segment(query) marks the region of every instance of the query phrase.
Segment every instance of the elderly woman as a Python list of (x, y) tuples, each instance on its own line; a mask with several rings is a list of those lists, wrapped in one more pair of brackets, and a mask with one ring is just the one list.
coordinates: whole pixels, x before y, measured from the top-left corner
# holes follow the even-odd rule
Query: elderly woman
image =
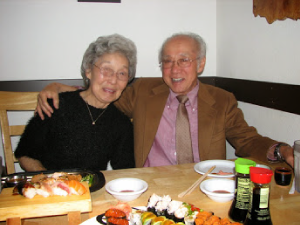
[(118, 99), (130, 80), (134, 78), (136, 69), (136, 46), (132, 41), (122, 36), (116, 34), (114, 35), (100, 37), (94, 42), (90, 44), (83, 57), (81, 68), (81, 73), (87, 89), (73, 91), (60, 94), (59, 99), (60, 104), (59, 109), (55, 109), (52, 117), (42, 120), (37, 116), (32, 118), (29, 122), (21, 138), (15, 153), (22, 168), (26, 171), (34, 171), (78, 168), (102, 170), (106, 169), (109, 161), (113, 169), (130, 168), (135, 166), (133, 148), (133, 129), (130, 120), (111, 103)]

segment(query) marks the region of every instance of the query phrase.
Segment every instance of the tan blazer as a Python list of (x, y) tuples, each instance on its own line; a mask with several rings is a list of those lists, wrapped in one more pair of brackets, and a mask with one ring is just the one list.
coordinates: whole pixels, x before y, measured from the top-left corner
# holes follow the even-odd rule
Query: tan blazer
[[(244, 119), (243, 113), (237, 106), (237, 102), (233, 94), (219, 88), (209, 85), (200, 83), (198, 97), (198, 141), (200, 160), (215, 159), (226, 159), (226, 139), (233, 145), (236, 150), (236, 155), (241, 157), (252, 156), (265, 162), (267, 149), (277, 142), (271, 139), (262, 136), (258, 134), (255, 128), (249, 126)], [(115, 104), (119, 108), (133, 120), (134, 128), (134, 143), (136, 167), (143, 167), (152, 146), (159, 124), (169, 93), (169, 87), (163, 82), (162, 78), (138, 78), (136, 82), (131, 86), (126, 88), (121, 97)]]

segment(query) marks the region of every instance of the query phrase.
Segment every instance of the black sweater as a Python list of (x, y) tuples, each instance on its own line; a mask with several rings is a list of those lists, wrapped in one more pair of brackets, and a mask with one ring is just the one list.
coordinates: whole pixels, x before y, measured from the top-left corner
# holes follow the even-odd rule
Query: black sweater
[[(74, 92), (69, 92), (61, 93), (59, 97), (60, 99), (59, 109), (55, 110), (51, 118), (45, 117), (44, 122), (37, 116), (33, 117), (29, 122), (21, 138), (15, 153), (15, 157), (27, 156), (39, 160), (47, 170), (80, 168), (87, 169), (105, 170), (109, 161), (114, 169), (130, 168), (135, 166), (134, 160), (133, 143), (133, 129), (130, 120), (111, 103), (101, 117), (97, 120), (95, 125), (93, 125), (86, 104), (79, 94), (80, 90)], [(102, 110), (89, 105), (94, 120), (101, 114)]]

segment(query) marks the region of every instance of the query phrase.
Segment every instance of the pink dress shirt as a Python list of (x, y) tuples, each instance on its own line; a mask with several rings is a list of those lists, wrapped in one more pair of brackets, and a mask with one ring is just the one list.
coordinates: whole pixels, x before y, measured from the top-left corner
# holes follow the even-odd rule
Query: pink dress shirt
[[(143, 167), (151, 167), (158, 166), (173, 165), (177, 164), (176, 152), (175, 129), (177, 109), (179, 104), (175, 93), (171, 89), (167, 100), (163, 113), (154, 141), (147, 159)], [(198, 103), (197, 98), (199, 87), (199, 82), (187, 95), (189, 99), (185, 105), (188, 113), (191, 133), (193, 153), (194, 157), (194, 162), (200, 162), (198, 144)]]

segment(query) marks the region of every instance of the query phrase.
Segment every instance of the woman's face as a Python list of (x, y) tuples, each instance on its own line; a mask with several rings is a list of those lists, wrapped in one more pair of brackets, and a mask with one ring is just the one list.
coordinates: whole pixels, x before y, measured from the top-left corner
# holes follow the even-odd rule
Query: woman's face
[[(86, 74), (90, 81), (89, 87), (87, 91), (89, 94), (87, 98), (88, 103), (98, 108), (104, 108), (108, 106), (112, 102), (118, 99), (123, 91), (127, 85), (128, 81), (129, 63), (126, 57), (119, 53), (107, 53), (98, 59), (92, 66), (91, 70), (87, 71)], [(119, 77), (123, 76), (123, 78), (125, 77), (128, 79), (122, 80), (118, 79), (117, 72)], [(113, 71), (112, 75), (108, 77), (109, 71)]]

